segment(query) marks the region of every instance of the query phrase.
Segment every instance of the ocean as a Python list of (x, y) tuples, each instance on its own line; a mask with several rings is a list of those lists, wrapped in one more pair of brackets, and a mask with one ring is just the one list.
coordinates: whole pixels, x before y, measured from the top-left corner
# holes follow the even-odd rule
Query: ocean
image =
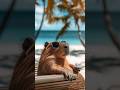
[[(39, 33), (39, 37), (37, 39), (35, 44), (41, 45), (42, 44), (43, 45), (47, 40), (47, 42), (51, 42), (56, 40), (56, 37), (58, 33), (58, 31), (54, 30), (52, 31), (42, 31)], [(76, 31), (68, 31), (64, 33), (65, 34), (61, 36), (58, 40), (59, 41), (66, 41), (71, 45), (80, 45), (81, 43), (77, 35), (79, 35), (77, 33), (79, 32)], [(85, 41), (85, 31), (81, 31), (80, 34), (82, 39)]]

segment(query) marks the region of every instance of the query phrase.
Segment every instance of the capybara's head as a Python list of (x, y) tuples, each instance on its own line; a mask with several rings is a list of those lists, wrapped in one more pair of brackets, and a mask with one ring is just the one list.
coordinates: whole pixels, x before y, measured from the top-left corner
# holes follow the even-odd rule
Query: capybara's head
[(67, 49), (69, 48), (68, 44), (67, 46), (65, 42), (49, 42), (51, 43), (46, 42), (44, 46), (45, 46), (45, 49), (44, 49), (46, 53), (47, 54), (51, 55), (55, 55), (57, 59), (58, 58), (65, 58), (69, 51)]

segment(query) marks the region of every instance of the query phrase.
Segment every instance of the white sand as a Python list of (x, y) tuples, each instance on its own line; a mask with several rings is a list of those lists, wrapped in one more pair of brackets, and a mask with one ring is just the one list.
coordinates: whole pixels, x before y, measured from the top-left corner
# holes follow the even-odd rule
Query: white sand
[[(80, 64), (80, 67), (83, 67), (80, 72), (83, 76), (85, 79), (85, 66), (84, 68), (85, 64), (85, 54), (79, 54), (78, 56), (70, 55), (67, 56), (68, 59), (70, 63), (75, 65), (76, 64)], [(70, 52), (74, 50), (76, 51), (81, 50), (85, 50), (83, 46), (79, 45), (70, 45)], [(37, 45), (36, 44), (35, 49), (43, 49), (43, 46), (41, 45)], [(39, 60), (40, 55), (39, 57), (39, 55), (35, 55), (36, 60)]]

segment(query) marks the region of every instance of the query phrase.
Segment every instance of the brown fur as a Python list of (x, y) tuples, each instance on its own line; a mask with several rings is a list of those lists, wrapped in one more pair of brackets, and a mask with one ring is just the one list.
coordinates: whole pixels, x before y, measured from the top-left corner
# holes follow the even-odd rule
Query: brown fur
[(58, 74), (62, 74), (66, 76), (66, 74), (69, 75), (69, 74), (73, 74), (74, 73), (76, 74), (80, 71), (73, 65), (68, 63), (68, 61), (66, 57), (64, 48), (64, 44), (60, 43), (59, 44), (59, 48), (55, 49), (52, 48), (51, 43), (49, 43), (47, 47), (45, 47), (42, 53), (39, 64), (38, 69), (38, 75), (43, 75)]
[(13, 75), (10, 83), (9, 90), (34, 90), (34, 86), (35, 74), (34, 70), (35, 62), (35, 50), (34, 43), (31, 43), (28, 48), (27, 50), (26, 48), (25, 52), (23, 49), (23, 53), (22, 53), (20, 58), (17, 63), (14, 69)]

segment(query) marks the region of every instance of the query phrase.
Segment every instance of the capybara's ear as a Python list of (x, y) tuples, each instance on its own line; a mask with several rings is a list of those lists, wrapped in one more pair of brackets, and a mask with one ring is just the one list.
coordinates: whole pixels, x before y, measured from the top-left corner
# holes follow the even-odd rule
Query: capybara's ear
[(44, 47), (48, 47), (46, 46), (50, 43), (46, 42), (45, 42)]
[(23, 50), (26, 51), (29, 49), (32, 44), (34, 44), (34, 42), (33, 38), (29, 37), (27, 37), (24, 41), (22, 45)]

